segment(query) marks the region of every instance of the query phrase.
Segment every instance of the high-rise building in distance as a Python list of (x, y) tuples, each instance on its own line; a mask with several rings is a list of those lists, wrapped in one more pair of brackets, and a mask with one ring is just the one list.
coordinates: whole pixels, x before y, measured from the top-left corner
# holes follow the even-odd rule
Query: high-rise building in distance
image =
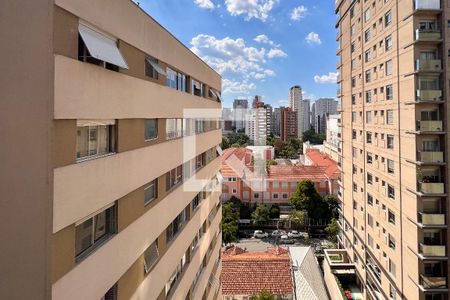
[[(441, 300), (448, 299), (449, 273), (448, 253), (449, 249), (449, 186), (450, 180), (448, 164), (449, 145), (448, 132), (449, 115), (448, 104), (448, 80), (450, 73), (448, 51), (450, 47), (448, 23), (450, 16), (450, 2), (434, 0), (382, 1), (351, 1), (337, 0), (336, 6), (339, 49), (339, 88), (338, 95), (341, 99), (341, 122), (342, 136), (340, 165), (342, 169), (339, 222), (341, 229), (338, 240), (342, 250), (327, 251), (326, 255), (338, 255), (354, 276), (354, 281), (366, 299), (384, 299)], [(332, 294), (343, 270), (329, 259), (325, 259), (325, 279)], [(330, 277), (330, 271), (338, 275)]]
[(304, 132), (307, 131), (311, 129), (310, 114), (310, 100), (306, 99), (301, 101), (300, 100), (299, 105), (297, 110), (298, 124), (298, 138), (302, 138)]
[(7, 141), (8, 147), (1, 146), (0, 190), (1, 216), (0, 240), (2, 244), (0, 254), (2, 274), (0, 282), (0, 299), (118, 299), (221, 299), (218, 279), (220, 275), (221, 221), (220, 189), (216, 177), (220, 164), (216, 148), (221, 141), (220, 120), (221, 77), (137, 5), (127, 0), (104, 1), (94, 0), (19, 1), (12, 5), (7, 1), (0, 6), (8, 9), (8, 14), (2, 14), (2, 35), (8, 42), (1, 47), (10, 56), (1, 64), (4, 75), (0, 81), (1, 107), (0, 112), (2, 140)]
[(248, 107), (248, 100), (246, 99), (235, 99), (233, 102), (233, 113), (234, 117), (233, 126), (234, 126), (236, 131), (238, 131), (244, 129), (245, 125), (245, 117), (247, 113)]
[(338, 101), (334, 99), (330, 98), (321, 98), (316, 100), (314, 104), (314, 110), (312, 116), (312, 120), (311, 122), (314, 128), (317, 133), (326, 133), (326, 124), (327, 116), (337, 114)]
[(299, 107), (300, 103), (303, 99), (302, 90), (301, 86), (297, 85), (292, 87), (289, 89), (289, 106), (293, 111), (297, 111)]
[(283, 141), (287, 141), (292, 138), (297, 138), (298, 136), (298, 128), (297, 124), (298, 120), (297, 115), (297, 111), (291, 111), (293, 110), (289, 107), (280, 107), (281, 121), (281, 130), (280, 128), (281, 134), (281, 140)]

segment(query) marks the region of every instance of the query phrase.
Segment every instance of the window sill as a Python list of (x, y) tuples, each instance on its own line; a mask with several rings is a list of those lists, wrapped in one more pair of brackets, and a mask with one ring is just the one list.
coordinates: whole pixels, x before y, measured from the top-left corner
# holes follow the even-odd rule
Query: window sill
[(148, 139), (144, 139), (145, 142), (150, 142), (154, 141), (158, 139), (158, 136), (157, 136), (154, 138)]

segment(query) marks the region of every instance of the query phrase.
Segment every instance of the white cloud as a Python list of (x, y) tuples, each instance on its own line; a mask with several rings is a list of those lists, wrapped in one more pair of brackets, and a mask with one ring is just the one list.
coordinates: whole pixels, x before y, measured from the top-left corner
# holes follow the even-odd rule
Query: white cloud
[(319, 35), (318, 34), (314, 32), (310, 32), (306, 37), (305, 40), (310, 44), (315, 44), (320, 45), (322, 42)]
[(269, 39), (267, 35), (263, 34), (262, 34), (255, 37), (254, 40), (255, 41), (259, 43), (267, 44), (276, 47), (280, 47), (280, 45), (279, 44), (275, 44), (272, 40)]
[(288, 100), (278, 100), (277, 102), (279, 106), (287, 106), (289, 104)]
[(276, 75), (274, 71), (269, 69), (267, 69), (260, 73), (256, 72), (251, 72), (249, 75), (254, 78), (259, 80), (268, 77), (272, 77)]
[(259, 19), (264, 22), (266, 21), (269, 16), (270, 11), (272, 10), (275, 5), (279, 3), (279, 0), (225, 0), (225, 4), (229, 13), (233, 16), (245, 15), (245, 20), (249, 20), (253, 18)]
[(194, 3), (198, 5), (201, 8), (206, 9), (213, 10), (215, 7), (214, 3), (210, 0), (194, 0)]
[(310, 93), (305, 90), (302, 90), (302, 95), (303, 99), (315, 100), (316, 98), (315, 94)]
[(268, 52), (267, 57), (270, 58), (274, 58), (279, 57), (279, 58), (283, 57), (287, 57), (288, 56), (285, 52), (280, 49), (272, 49)]
[(295, 8), (294, 8), (291, 13), (291, 20), (298, 21), (303, 18), (306, 14), (307, 12), (307, 8), (304, 6), (299, 6)]
[(314, 76), (314, 81), (317, 83), (323, 84), (332, 83), (336, 83), (338, 78), (339, 72), (329, 72), (328, 75), (318, 75)]
[(248, 83), (247, 81), (241, 82), (236, 81), (227, 79), (223, 79), (222, 84), (222, 90), (224, 93), (243, 94), (249, 94), (250, 91), (256, 89), (256, 85), (253, 83)]

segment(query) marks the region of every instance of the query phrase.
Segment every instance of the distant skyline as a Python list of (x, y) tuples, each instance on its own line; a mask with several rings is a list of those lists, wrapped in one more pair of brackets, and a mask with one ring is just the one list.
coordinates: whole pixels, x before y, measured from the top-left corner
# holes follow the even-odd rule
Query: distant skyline
[(161, 1), (151, 0), (141, 0), (136, 2), (163, 26), (222, 75), (224, 107), (232, 107), (233, 100), (239, 98), (252, 99), (254, 95), (261, 95), (264, 102), (276, 106), (287, 106), (289, 89), (292, 85), (301, 85), (304, 92), (304, 98), (314, 100), (318, 98), (335, 98), (337, 87), (335, 83), (337, 78), (336, 67), (337, 58), (336, 54), (334, 0), (321, 1), (319, 6), (316, 0), (168, 0)]

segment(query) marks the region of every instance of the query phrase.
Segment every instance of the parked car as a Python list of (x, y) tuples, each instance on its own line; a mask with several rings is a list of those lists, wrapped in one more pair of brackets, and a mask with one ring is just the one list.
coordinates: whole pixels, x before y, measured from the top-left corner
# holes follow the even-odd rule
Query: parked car
[(280, 238), (280, 243), (287, 244), (294, 244), (295, 242), (295, 240), (290, 238), (289, 237), (289, 236), (285, 234), (286, 235), (282, 235)]
[(303, 237), (302, 233), (299, 232), (295, 230), (291, 231), (288, 234), (289, 237), (292, 238), (298, 238)]
[(271, 234), (272, 237), (280, 237), (282, 234), (282, 232), (278, 230), (274, 230)]
[(256, 238), (266, 238), (268, 237), (268, 233), (264, 232), (261, 230), (255, 230), (253, 236)]

